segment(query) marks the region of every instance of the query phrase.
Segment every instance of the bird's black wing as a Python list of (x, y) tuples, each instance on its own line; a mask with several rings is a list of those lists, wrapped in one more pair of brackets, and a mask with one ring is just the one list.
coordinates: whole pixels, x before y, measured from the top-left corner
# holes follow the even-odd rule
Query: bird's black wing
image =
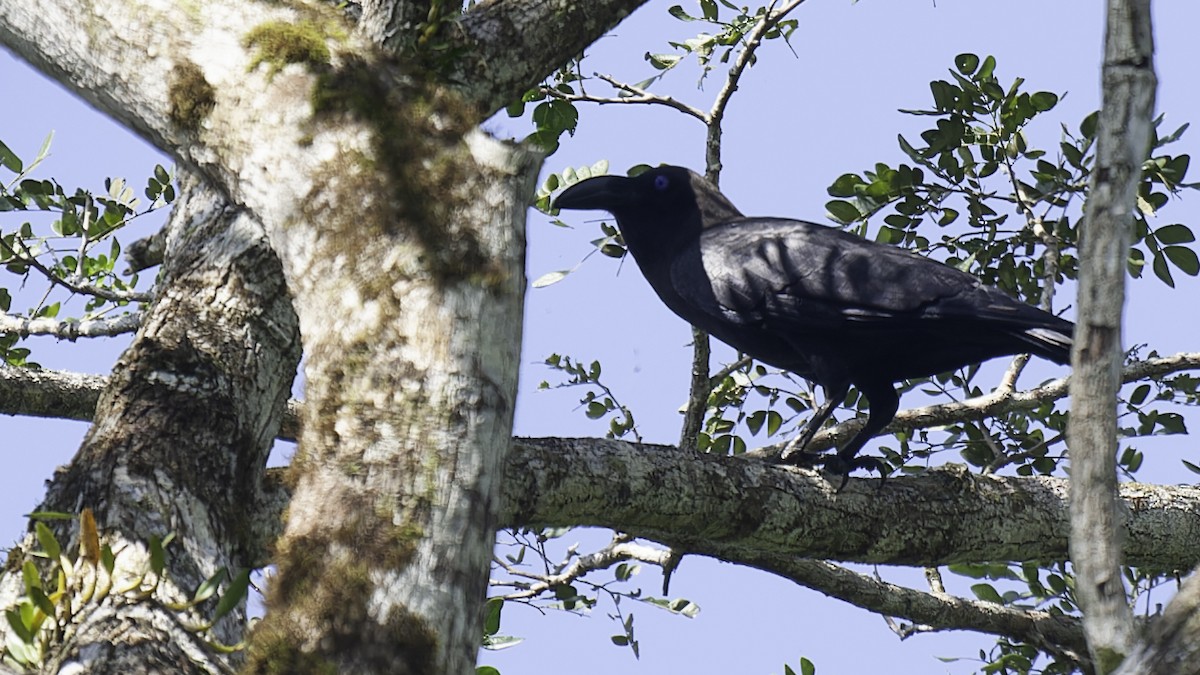
[(925, 335), (941, 326), (954, 326), (956, 330), (993, 327), (1020, 334), (1029, 329), (1048, 328), (1069, 333), (1070, 324), (982, 284), (974, 276), (901, 249), (872, 242), (838, 230), (805, 221), (769, 218), (743, 218), (706, 228), (695, 249), (676, 256), (671, 267), (671, 283), (699, 319), (688, 319), (742, 350), (734, 326), (751, 327), (783, 336), (791, 343), (850, 339), (869, 344), (881, 339), (901, 339)]

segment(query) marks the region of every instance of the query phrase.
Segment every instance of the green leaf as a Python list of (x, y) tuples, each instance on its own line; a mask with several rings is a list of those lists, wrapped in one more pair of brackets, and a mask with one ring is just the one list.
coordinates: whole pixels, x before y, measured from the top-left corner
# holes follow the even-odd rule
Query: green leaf
[(200, 603), (211, 597), (217, 590), (221, 582), (224, 580), (228, 573), (227, 568), (223, 567), (199, 585), (191, 600), (194, 605)]
[(1142, 384), (1135, 389), (1130, 398), (1130, 403), (1134, 405), (1139, 405), (1144, 402), (1150, 392), (1151, 388), (1149, 384)]
[(0, 140), (0, 165), (8, 169), (14, 173), (19, 174), (22, 172), (23, 166), (22, 162), (12, 150)]
[(238, 606), (246, 595), (249, 584), (250, 570), (244, 570), (234, 578), (220, 599), (214, 612), (213, 619), (214, 622), (227, 614)]
[(165, 568), (165, 553), (163, 541), (157, 537), (151, 537), (149, 544), (150, 567), (152, 572), (157, 576), (161, 577), (162, 573)]
[(964, 53), (956, 56), (954, 60), (956, 69), (964, 75), (970, 76), (974, 74), (979, 65), (980, 59), (976, 54)]
[(757, 435), (766, 421), (766, 411), (759, 410), (752, 413), (746, 418), (747, 427), (752, 435)]
[(109, 574), (111, 575), (115, 568), (115, 555), (112, 550), (111, 546), (106, 544), (101, 551), (101, 556), (100, 560), (102, 568)]
[(1195, 237), (1191, 230), (1186, 225), (1180, 224), (1172, 224), (1161, 227), (1154, 231), (1154, 236), (1161, 244), (1168, 245), (1188, 243), (1195, 241)]
[(56, 614), (54, 603), (49, 599), (41, 588), (33, 588), (28, 591), (29, 597), (39, 610), (48, 617), (54, 617)]
[(493, 597), (495, 598), (489, 598), (485, 604), (484, 631), (484, 635), (494, 635), (499, 631), (501, 619), (501, 613), (504, 603), (503, 598)]
[(1166, 262), (1166, 257), (1159, 252), (1153, 256), (1152, 269), (1156, 276), (1168, 286), (1174, 289), (1175, 283)]
[(1050, 110), (1055, 107), (1058, 101), (1058, 96), (1051, 92), (1042, 91), (1034, 93), (1030, 97), (1030, 101), (1034, 108), (1039, 112), (1045, 112)]
[(77, 516), (74, 514), (64, 512), (42, 511), (36, 511), (31, 513), (26, 516), (30, 519), (35, 520), (75, 520)]
[(31, 560), (26, 560), (22, 566), (22, 579), (26, 592), (32, 589), (41, 587), (41, 578), (36, 566)]
[(679, 63), (683, 57), (679, 55), (669, 54), (652, 54), (648, 52), (643, 56), (653, 67), (659, 70), (666, 70), (673, 67)]
[(1190, 276), (1196, 276), (1200, 271), (1200, 259), (1192, 249), (1182, 246), (1168, 246), (1163, 249), (1166, 257), (1181, 271)]
[(773, 410), (768, 412), (767, 417), (767, 432), (768, 436), (774, 435), (782, 425), (783, 419), (782, 415), (776, 411)]
[(1095, 137), (1098, 121), (1098, 117), (1099, 111), (1095, 111), (1084, 118), (1080, 125), (1080, 132), (1085, 138), (1094, 139)]
[(491, 666), (478, 666), (476, 669), (476, 675), (500, 675), (500, 671), (495, 668)]
[(844, 200), (831, 200), (825, 204), (829, 216), (834, 220), (842, 224), (848, 224), (857, 220), (861, 215), (859, 209), (853, 204)]
[(814, 664), (809, 659), (802, 657), (800, 661), (801, 671), (801, 675), (815, 675), (816, 669)]
[(6, 611), (6, 617), (10, 626), (21, 642), (30, 643), (33, 641), (33, 637), (28, 626), (24, 622), (19, 611), (15, 608), (11, 608)]
[(863, 178), (855, 174), (847, 173), (838, 177), (834, 182), (827, 190), (829, 195), (835, 197), (854, 197), (857, 193), (857, 188), (864, 184)]
[(61, 547), (55, 536), (48, 526), (41, 522), (36, 522), (35, 527), (36, 535), (40, 545), (46, 554), (48, 559), (55, 561), (61, 556)]
[(677, 19), (684, 21), (694, 21), (698, 20), (697, 17), (693, 17), (687, 14), (685, 10), (679, 5), (674, 5), (667, 10), (669, 14)]
[(971, 586), (972, 591), (978, 599), (999, 604), (1003, 604), (1003, 599), (991, 584), (976, 584)]

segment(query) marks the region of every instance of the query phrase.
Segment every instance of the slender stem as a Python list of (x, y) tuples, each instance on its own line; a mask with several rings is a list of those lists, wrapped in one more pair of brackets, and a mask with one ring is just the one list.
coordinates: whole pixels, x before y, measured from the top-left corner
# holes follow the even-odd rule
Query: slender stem
[(709, 116), (705, 112), (689, 105), (670, 96), (658, 95), (636, 86), (621, 82), (607, 75), (596, 73), (596, 77), (604, 81), (619, 91), (629, 94), (628, 96), (610, 97), (601, 97), (584, 92), (579, 94), (569, 94), (550, 87), (541, 87), (541, 93), (556, 99), (573, 102), (587, 102), (601, 104), (638, 104), (661, 105), (680, 111), (707, 124)]

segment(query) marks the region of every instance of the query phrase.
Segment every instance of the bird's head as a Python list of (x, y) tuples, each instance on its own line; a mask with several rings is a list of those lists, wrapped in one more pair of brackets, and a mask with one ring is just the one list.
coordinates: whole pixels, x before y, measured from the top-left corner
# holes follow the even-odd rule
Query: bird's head
[(660, 235), (673, 231), (680, 233), (688, 230), (698, 234), (699, 230), (743, 215), (713, 185), (701, 176), (683, 167), (662, 165), (633, 177), (601, 176), (585, 180), (565, 190), (552, 204), (556, 209), (597, 209), (612, 212), (628, 242), (632, 230), (649, 232), (652, 227)]

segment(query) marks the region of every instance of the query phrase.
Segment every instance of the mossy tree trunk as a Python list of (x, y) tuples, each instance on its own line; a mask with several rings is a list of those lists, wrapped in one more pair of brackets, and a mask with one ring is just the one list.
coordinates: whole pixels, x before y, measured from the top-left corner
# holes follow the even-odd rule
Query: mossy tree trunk
[[(487, 138), (475, 129), (498, 105), (514, 98), (645, 0), (487, 2), (458, 20), (432, 16), (420, 27), (402, 19), (423, 3), (372, 3), (366, 19), (389, 24), (360, 26), (325, 5), (213, 0), (182, 5), (164, 0), (99, 0), (85, 13), (68, 0), (53, 0), (33, 6), (0, 5), (0, 42), (165, 150), (263, 228), (280, 260), (304, 342), (308, 404), (292, 473), (295, 486), (268, 601), (268, 617), (253, 636), (248, 667), (254, 672), (463, 673), (472, 666), (481, 633), (480, 612), (497, 517), (501, 470), (510, 441), (523, 291), (523, 219), (539, 164), (536, 156)], [(166, 514), (141, 528), (118, 523), (99, 467), (121, 466), (105, 449), (140, 439), (148, 428), (124, 417), (125, 370), (110, 382), (89, 442), (51, 493), (59, 509), (97, 508), (105, 535), (131, 544), (172, 531), (192, 539), (177, 582), (184, 593), (213, 569), (249, 564), (234, 520), (225, 520), (259, 496), (263, 453), (243, 454), (246, 433), (233, 434), (215, 455), (184, 437), (169, 436), (139, 463), (157, 483), (151, 510)], [(94, 672), (149, 670), (212, 671), (229, 665), (198, 642), (177, 641), (146, 623), (146, 633), (113, 641), (102, 664), (92, 652), (63, 648), (52, 659), (83, 658)], [(244, 406), (235, 413), (269, 426), (252, 438), (273, 436), (277, 395), (255, 402), (223, 398), (180, 376), (183, 400), (150, 386), (135, 410), (160, 410), (164, 420), (204, 404)], [(159, 355), (131, 349), (128, 370), (150, 381), (164, 369), (197, 367), (185, 330), (178, 344)], [(168, 517), (211, 495), (222, 510), (204, 521), (215, 531), (199, 533)], [(220, 320), (199, 312), (191, 329), (201, 333), (258, 310), (264, 299), (244, 298)], [(425, 47), (452, 41), (461, 63), (488, 64), (465, 76)], [(162, 483), (164, 467), (175, 467), (199, 484), (187, 494), (172, 494)], [(293, 372), (281, 359), (263, 359), (244, 372), (276, 368)], [(239, 477), (203, 470), (209, 461), (232, 463)], [(240, 341), (234, 349), (243, 360), (264, 357)], [(193, 425), (210, 424), (221, 415), (188, 415)], [(397, 31), (414, 31), (418, 39), (388, 40)], [(149, 652), (133, 646), (149, 637), (157, 642)], [(169, 623), (174, 615), (159, 606), (157, 617)], [(512, 50), (514, 30), (527, 49)], [(7, 576), (11, 588), (21, 583), (16, 570)]]

